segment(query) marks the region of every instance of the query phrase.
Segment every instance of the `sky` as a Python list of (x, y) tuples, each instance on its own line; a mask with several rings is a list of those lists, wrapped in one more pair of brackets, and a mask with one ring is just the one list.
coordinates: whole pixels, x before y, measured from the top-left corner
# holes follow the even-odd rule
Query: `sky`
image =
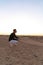
[(43, 0), (0, 0), (0, 34), (6, 34), (4, 35), (8, 34), (8, 36), (11, 32), (12, 34), (13, 29), (17, 29), (17, 34), (20, 35), (43, 35)]

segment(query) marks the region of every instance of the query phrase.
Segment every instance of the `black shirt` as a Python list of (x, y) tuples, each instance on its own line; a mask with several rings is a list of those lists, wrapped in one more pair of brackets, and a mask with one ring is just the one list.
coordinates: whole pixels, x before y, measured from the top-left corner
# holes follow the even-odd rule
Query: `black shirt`
[(9, 41), (14, 40), (18, 40), (18, 38), (14, 33), (10, 33), (12, 34), (9, 36)]

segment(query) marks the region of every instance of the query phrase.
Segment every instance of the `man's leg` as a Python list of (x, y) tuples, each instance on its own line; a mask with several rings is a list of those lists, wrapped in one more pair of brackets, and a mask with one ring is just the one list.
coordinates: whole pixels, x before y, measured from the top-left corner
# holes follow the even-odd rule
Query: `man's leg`
[(14, 40), (14, 44), (15, 46), (18, 45), (18, 41)]
[(9, 43), (10, 47), (13, 47), (13, 41), (12, 39)]

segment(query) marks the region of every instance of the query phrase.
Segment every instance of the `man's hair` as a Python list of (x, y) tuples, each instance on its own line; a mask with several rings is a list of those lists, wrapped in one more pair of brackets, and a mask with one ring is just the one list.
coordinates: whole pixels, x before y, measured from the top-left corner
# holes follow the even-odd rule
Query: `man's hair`
[(16, 29), (13, 29), (14, 32), (16, 32)]

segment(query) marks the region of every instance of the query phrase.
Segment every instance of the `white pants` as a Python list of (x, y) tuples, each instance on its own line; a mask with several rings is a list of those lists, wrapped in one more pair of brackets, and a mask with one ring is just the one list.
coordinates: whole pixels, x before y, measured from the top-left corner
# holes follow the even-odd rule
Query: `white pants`
[(12, 44), (17, 45), (17, 42), (19, 42), (15, 40), (11, 40), (9, 43), (11, 47), (14, 45)]

